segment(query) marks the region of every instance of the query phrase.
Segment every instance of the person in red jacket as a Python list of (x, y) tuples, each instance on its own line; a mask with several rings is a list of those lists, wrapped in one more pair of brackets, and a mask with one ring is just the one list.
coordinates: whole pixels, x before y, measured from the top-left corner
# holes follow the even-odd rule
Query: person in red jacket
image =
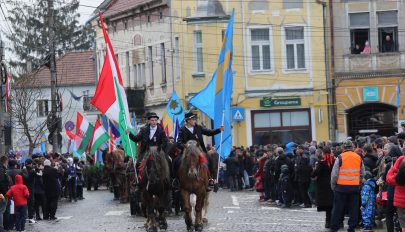
[(405, 185), (399, 185), (396, 180), (396, 177), (402, 163), (405, 162), (405, 156), (402, 156), (398, 158), (398, 159), (394, 164), (392, 168), (389, 171), (386, 178), (388, 184), (393, 185), (395, 186), (394, 201), (394, 206), (397, 207), (397, 211), (400, 224), (402, 228), (402, 232), (405, 232)]
[(24, 231), (25, 229), (25, 223), (27, 215), (27, 200), (29, 196), (29, 191), (26, 185), (23, 184), (23, 180), (21, 175), (16, 175), (15, 180), (15, 184), (10, 188), (6, 194), (6, 195), (9, 199), (13, 199), (15, 205), (16, 223), (16, 230), (19, 231)]

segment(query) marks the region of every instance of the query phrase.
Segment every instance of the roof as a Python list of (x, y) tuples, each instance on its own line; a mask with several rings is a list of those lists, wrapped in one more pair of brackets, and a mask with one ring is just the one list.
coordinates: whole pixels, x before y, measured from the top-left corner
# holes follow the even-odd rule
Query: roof
[(106, 10), (103, 14), (104, 17), (106, 18), (119, 14), (123, 12), (128, 11), (132, 9), (141, 5), (143, 5), (150, 2), (153, 2), (153, 0), (113, 0), (109, 5)]
[(184, 19), (184, 21), (189, 22), (207, 21), (212, 20), (226, 20), (230, 18), (229, 15), (228, 15), (224, 12), (222, 4), (217, 0), (204, 0), (206, 1), (201, 1), (198, 3), (196, 13), (193, 15)]
[[(57, 59), (56, 63), (57, 69), (57, 86), (66, 86), (89, 85), (95, 85), (97, 77), (93, 50), (89, 50), (87, 51), (71, 51), (67, 53), (61, 57)], [(34, 87), (50, 87), (51, 80), (49, 67), (42, 66), (38, 71), (34, 73), (32, 77), (35, 78)]]

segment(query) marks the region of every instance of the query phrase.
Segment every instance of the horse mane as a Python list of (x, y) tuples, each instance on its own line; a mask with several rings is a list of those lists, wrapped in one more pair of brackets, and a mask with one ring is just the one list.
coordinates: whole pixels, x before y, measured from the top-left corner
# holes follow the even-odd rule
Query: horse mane
[(159, 152), (158, 150), (154, 148), (150, 148), (145, 154), (142, 161), (142, 167), (143, 167), (142, 171), (142, 175), (146, 174), (147, 169), (146, 164), (149, 159), (153, 156), (154, 161), (155, 161), (156, 168), (160, 173), (169, 178), (170, 176), (170, 171), (168, 163), (165, 156), (164, 152), (162, 151)]
[(199, 156), (202, 152), (202, 150), (198, 145), (197, 141), (193, 140), (189, 140), (186, 144), (186, 146), (182, 155), (181, 160), (186, 162), (180, 162), (182, 167), (187, 169), (190, 163), (191, 162), (187, 162), (193, 156)]

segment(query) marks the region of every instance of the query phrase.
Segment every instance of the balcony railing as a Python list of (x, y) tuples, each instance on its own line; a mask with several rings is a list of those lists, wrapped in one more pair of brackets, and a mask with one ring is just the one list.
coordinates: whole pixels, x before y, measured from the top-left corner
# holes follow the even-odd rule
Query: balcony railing
[(337, 72), (342, 72), (346, 73), (351, 72), (378, 72), (385, 71), (400, 70), (405, 69), (405, 52), (395, 52), (391, 53), (375, 53), (367, 55), (362, 54), (354, 55), (351, 54), (343, 56), (343, 60), (342, 67), (337, 66), (336, 69)]

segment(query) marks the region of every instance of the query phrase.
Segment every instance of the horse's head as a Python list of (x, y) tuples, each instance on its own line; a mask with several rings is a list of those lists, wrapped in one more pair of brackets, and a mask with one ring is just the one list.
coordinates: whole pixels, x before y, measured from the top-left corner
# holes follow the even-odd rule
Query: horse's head
[(162, 163), (162, 158), (158, 151), (153, 147), (151, 147), (146, 153), (144, 158), (145, 166), (144, 165), (145, 174), (150, 185), (152, 185), (156, 184), (160, 182), (161, 178), (159, 174), (163, 171), (162, 168), (161, 161)]
[(199, 169), (202, 162), (201, 161), (201, 155), (203, 155), (202, 151), (197, 142), (193, 140), (191, 140), (187, 142), (186, 147), (184, 151), (183, 158), (188, 175), (191, 178), (197, 178), (199, 174)]

